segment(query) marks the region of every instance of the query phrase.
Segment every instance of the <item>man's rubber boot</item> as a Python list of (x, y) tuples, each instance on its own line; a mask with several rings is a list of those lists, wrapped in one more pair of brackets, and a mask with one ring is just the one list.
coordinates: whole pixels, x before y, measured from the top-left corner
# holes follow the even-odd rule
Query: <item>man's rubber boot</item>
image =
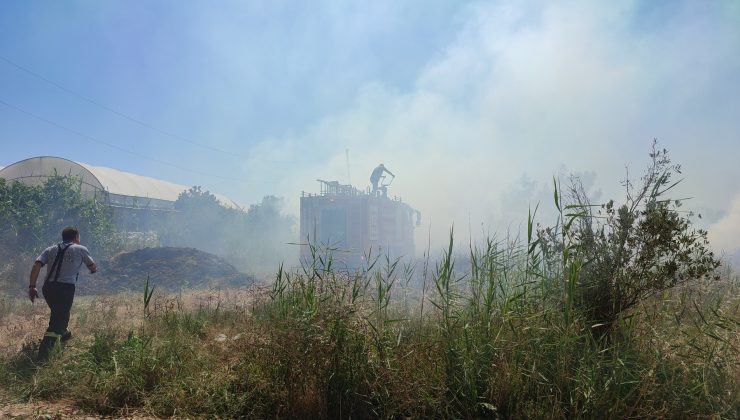
[(55, 349), (60, 341), (62, 335), (56, 333), (50, 332), (46, 332), (41, 342), (37, 359), (38, 363), (43, 363), (47, 361), (52, 353)]

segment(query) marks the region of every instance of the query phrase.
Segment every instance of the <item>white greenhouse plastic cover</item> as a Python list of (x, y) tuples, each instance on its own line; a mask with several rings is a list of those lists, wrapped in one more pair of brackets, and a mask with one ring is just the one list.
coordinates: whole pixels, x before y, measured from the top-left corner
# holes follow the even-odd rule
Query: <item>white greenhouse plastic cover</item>
[[(173, 202), (177, 200), (179, 194), (190, 188), (186, 186), (105, 167), (94, 166), (57, 157), (46, 156), (31, 158), (14, 163), (4, 168), (0, 168), (0, 178), (22, 182), (28, 185), (40, 185), (49, 177), (56, 174), (64, 176), (69, 174), (81, 178), (83, 192), (94, 194), (101, 190), (109, 193), (110, 204), (135, 207), (172, 208)], [(221, 205), (230, 208), (241, 208), (234, 202), (221, 194), (214, 194)]]

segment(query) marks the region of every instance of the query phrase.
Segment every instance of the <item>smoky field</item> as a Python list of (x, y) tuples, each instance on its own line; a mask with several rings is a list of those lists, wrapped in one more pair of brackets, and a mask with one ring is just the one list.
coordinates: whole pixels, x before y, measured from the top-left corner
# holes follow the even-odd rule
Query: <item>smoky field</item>
[(35, 401), (72, 407), (80, 415), (180, 417), (450, 418), (676, 418), (695, 417), (734, 418), (738, 412), (740, 285), (731, 271), (652, 294), (622, 314), (607, 330), (594, 323), (562, 280), (564, 273), (547, 271), (525, 244), (497, 242), (458, 253), (451, 235), (449, 247), (436, 259), (428, 258), (413, 266), (377, 256), (363, 269), (352, 272), (336, 269), (330, 251), (315, 248), (311, 263), (291, 271), (279, 269), (272, 284), (250, 288), (174, 293), (161, 292), (147, 284), (142, 292), (76, 299), (71, 327), (75, 337), (46, 365), (39, 367), (32, 361), (47, 320), (45, 307), (17, 299), (2, 299), (0, 374), (3, 385), (0, 398), (4, 405)]
[(740, 0), (376, 0), (372, 1), (168, 0), (0, 0), (0, 418), (27, 419), (681, 419), (740, 420)]
[(138, 291), (105, 295), (83, 295), (76, 298), (71, 325), (73, 339), (57, 348), (50, 362), (41, 365), (34, 360), (47, 317), (45, 305), (4, 294), (0, 303), (0, 402), (15, 412), (36, 415), (29, 407), (44, 404), (65, 416), (279, 418), (736, 418), (740, 415), (740, 279), (731, 266), (713, 254), (705, 231), (695, 227), (681, 200), (668, 199), (668, 193), (677, 183), (670, 178), (678, 170), (662, 151), (653, 150), (651, 166), (638, 183), (626, 183), (625, 201), (591, 204), (577, 178), (564, 186), (554, 178), (552, 204), (556, 217), (551, 226), (538, 223), (539, 204), (529, 211), (522, 235), (462, 241), (453, 227), (443, 249), (429, 247), (415, 260), (392, 259), (380, 252), (366, 252), (363, 266), (347, 269), (336, 258), (338, 250), (327, 244), (309, 244), (309, 254), (298, 267), (277, 266), (273, 277), (252, 285), (200, 290), (161, 288), (142, 271)]

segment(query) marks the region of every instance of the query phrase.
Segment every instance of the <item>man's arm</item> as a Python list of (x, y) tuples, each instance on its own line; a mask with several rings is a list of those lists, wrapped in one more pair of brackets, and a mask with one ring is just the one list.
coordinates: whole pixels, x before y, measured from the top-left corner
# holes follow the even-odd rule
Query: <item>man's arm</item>
[(36, 287), (38, 276), (43, 265), (40, 261), (35, 261), (35, 262), (32, 268), (29, 280), (29, 289), (28, 293), (29, 299), (33, 302), (38, 296), (38, 292)]
[(96, 265), (89, 252), (87, 248), (83, 246), (82, 249), (82, 255), (83, 261), (89, 270), (91, 274), (96, 273), (97, 269)]

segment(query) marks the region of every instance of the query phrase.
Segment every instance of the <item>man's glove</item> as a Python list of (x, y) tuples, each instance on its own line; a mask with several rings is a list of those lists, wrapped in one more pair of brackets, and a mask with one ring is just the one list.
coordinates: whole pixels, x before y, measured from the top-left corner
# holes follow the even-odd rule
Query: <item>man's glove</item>
[(39, 297), (38, 292), (35, 286), (29, 286), (28, 296), (32, 303), (35, 299)]

